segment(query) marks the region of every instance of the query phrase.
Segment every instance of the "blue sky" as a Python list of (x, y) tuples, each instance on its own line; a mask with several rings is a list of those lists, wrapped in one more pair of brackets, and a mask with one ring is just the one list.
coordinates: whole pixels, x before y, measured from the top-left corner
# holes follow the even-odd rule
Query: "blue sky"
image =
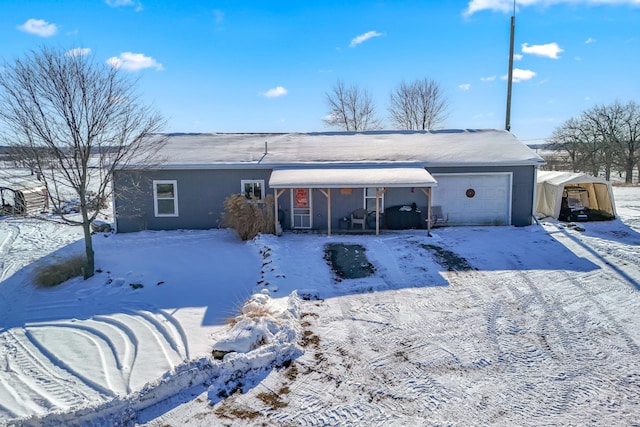
[[(322, 121), (328, 110), (324, 96), (339, 79), (369, 91), (386, 128), (390, 128), (387, 111), (389, 95), (401, 82), (424, 78), (436, 81), (445, 92), (450, 109), (445, 128), (505, 128), (510, 18), (514, 2), (499, 0), (445, 1), (236, 1), (68, 0), (45, 1), (3, 0), (0, 16), (0, 57), (8, 62), (41, 45), (80, 49), (139, 78), (139, 90), (144, 101), (152, 104), (168, 119), (167, 132), (277, 132), (330, 130)], [(517, 0), (511, 131), (522, 140), (532, 143), (541, 142), (567, 119), (595, 105), (640, 100), (640, 0)]]

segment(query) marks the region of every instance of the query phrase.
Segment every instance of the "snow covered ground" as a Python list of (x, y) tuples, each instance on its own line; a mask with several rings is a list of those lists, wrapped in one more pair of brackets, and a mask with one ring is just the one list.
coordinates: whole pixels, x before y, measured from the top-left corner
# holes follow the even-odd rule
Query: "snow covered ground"
[[(101, 271), (88, 281), (77, 279), (48, 290), (31, 285), (34, 266), (82, 250), (81, 230), (48, 221), (17, 219), (0, 219), (0, 424), (19, 425), (363, 425), (633, 425), (640, 415), (640, 187), (615, 187), (618, 221), (583, 224), (585, 232), (550, 220), (532, 227), (467, 227), (435, 229), (430, 239), (423, 231), (398, 231), (375, 236), (293, 234), (261, 237), (251, 242), (241, 243), (230, 230), (151, 232), (116, 235), (95, 234), (96, 265)], [(364, 279), (336, 280), (322, 256), (326, 243), (362, 244), (377, 273)], [(466, 259), (473, 269), (450, 272), (426, 245), (437, 246)], [(209, 357), (213, 346), (243, 350), (216, 361)], [(238, 315), (249, 296), (266, 289), (271, 297), (260, 294)], [(296, 294), (319, 298), (302, 301)], [(226, 319), (237, 316), (233, 326)]]

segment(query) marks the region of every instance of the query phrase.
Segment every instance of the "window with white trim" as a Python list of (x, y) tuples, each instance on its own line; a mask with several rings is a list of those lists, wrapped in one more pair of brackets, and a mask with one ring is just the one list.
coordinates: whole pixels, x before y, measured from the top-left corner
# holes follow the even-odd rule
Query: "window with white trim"
[(261, 201), (265, 198), (264, 191), (264, 180), (241, 180), (241, 193), (244, 194), (247, 199)]
[(173, 217), (178, 216), (178, 205), (177, 184), (177, 180), (154, 180), (153, 183), (154, 205), (154, 213), (156, 217)]
[[(376, 192), (377, 188), (373, 187), (369, 187), (364, 189), (364, 208), (369, 212), (375, 212), (376, 208)], [(384, 193), (382, 193), (379, 198), (379, 212), (384, 212)]]

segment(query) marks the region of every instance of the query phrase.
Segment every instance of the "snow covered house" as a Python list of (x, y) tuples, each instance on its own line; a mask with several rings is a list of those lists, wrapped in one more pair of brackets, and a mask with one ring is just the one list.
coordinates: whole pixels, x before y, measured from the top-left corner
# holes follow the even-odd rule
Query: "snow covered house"
[(545, 161), (509, 132), (497, 130), (442, 130), (438, 131), (388, 131), (264, 134), (172, 134), (158, 154), (163, 159), (153, 168), (136, 167), (135, 161), (114, 172), (114, 213), (116, 230), (121, 233), (141, 230), (204, 229), (221, 226), (224, 199), (238, 192), (261, 200), (271, 193), (275, 200), (275, 212), (283, 229), (334, 230), (354, 226), (353, 211), (365, 209), (370, 215), (362, 226), (377, 230), (386, 227), (383, 213), (405, 212), (420, 221), (409, 222), (411, 227), (426, 227), (435, 223), (431, 208), (436, 206), (448, 225), (530, 225), (532, 221), (537, 167)]

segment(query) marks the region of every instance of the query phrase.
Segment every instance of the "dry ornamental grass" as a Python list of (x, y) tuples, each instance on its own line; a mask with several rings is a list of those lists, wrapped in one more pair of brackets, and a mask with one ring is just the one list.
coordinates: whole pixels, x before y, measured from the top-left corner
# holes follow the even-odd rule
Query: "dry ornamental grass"
[(271, 234), (275, 234), (274, 213), (273, 196), (269, 195), (262, 201), (247, 198), (242, 194), (238, 194), (228, 197), (224, 202), (224, 225), (234, 229), (242, 240), (248, 240), (252, 239), (261, 233)]
[(36, 269), (34, 278), (36, 285), (43, 287), (52, 287), (60, 284), (74, 277), (83, 276), (83, 270), (86, 265), (86, 258), (82, 255), (78, 255), (63, 259), (56, 263), (44, 265)]

